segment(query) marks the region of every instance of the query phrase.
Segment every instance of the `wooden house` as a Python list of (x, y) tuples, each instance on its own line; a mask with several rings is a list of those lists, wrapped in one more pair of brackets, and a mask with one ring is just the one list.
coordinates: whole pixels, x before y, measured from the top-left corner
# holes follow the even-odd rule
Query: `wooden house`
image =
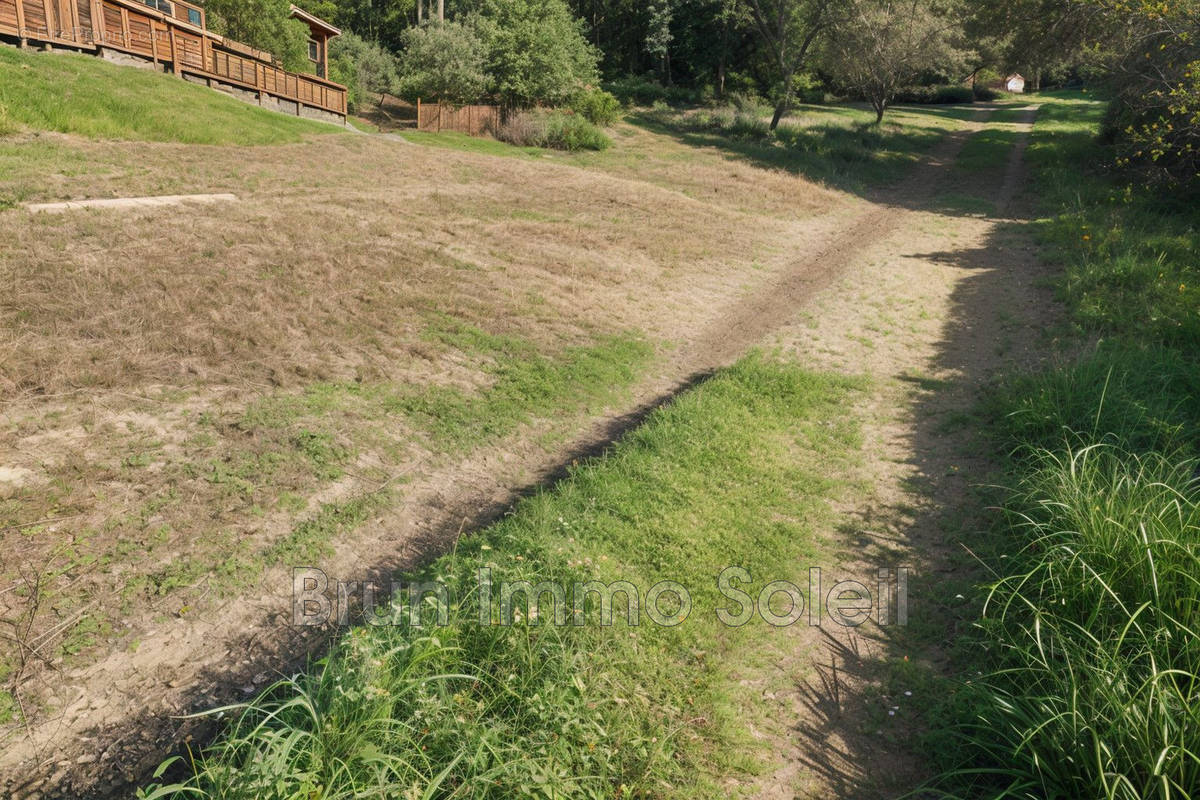
[(312, 33), (308, 50), (315, 75), (284, 71), (272, 55), (208, 31), (204, 8), (187, 0), (0, 0), (0, 40), (9, 39), (20, 46), (35, 45), (83, 50), (116, 61), (167, 70), (187, 80), (202, 83), (258, 105), (294, 115), (341, 123), (345, 122), (347, 90), (328, 79), (328, 41), (341, 33), (338, 29), (293, 5), (291, 15), (307, 23)]
[(309, 60), (313, 63), (315, 74), (322, 78), (327, 77), (328, 67), (328, 44), (331, 39), (341, 35), (341, 31), (337, 28), (293, 4), (290, 8), (292, 18), (305, 22), (309, 26), (310, 34), (308, 45)]

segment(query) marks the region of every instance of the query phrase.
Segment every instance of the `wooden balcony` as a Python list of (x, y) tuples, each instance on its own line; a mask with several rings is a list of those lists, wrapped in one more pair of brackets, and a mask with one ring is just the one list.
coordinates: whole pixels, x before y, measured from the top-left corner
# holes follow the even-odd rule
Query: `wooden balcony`
[(0, 0), (0, 36), (16, 37), (19, 41), (72, 47), (93, 52), (103, 48), (122, 52), (155, 64), (167, 65), (178, 75), (191, 75), (221, 84), (297, 104), (298, 115), (305, 106), (345, 117), (346, 111), (346, 88), (318, 76), (283, 71), (271, 55), (207, 31), (203, 8), (177, 0)]

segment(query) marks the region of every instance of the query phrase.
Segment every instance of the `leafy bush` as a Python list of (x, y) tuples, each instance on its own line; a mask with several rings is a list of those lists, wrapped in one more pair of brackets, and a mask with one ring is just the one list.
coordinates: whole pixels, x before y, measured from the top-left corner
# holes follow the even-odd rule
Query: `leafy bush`
[(584, 150), (605, 150), (611, 145), (611, 140), (598, 128), (580, 115), (561, 111), (526, 111), (510, 113), (497, 133), (497, 138), (514, 145), (552, 148), (571, 151)]
[(352, 112), (358, 110), (370, 95), (396, 94), (399, 90), (399, 78), (396, 58), (377, 44), (366, 40), (351, 32), (345, 32), (330, 42), (330, 78), (346, 86), (348, 93), (348, 104)]
[(971, 104), (975, 99), (974, 91), (970, 87), (957, 85), (931, 85), (906, 87), (898, 91), (895, 97), (895, 102), (921, 104)]
[(1200, 191), (1200, 68), (1200, 0), (1179, 0), (1169, 3), (1117, 3), (1105, 8), (1111, 23), (1122, 35), (1109, 60), (1107, 80), (1112, 99), (1105, 127), (1106, 137), (1118, 146), (1118, 164), (1135, 169), (1150, 179), (1169, 185), (1186, 185)]
[(613, 124), (620, 115), (621, 105), (615, 96), (608, 92), (597, 88), (587, 88), (579, 92), (571, 99), (570, 106), (571, 110), (587, 119), (591, 123), (601, 126), (607, 126)]
[(654, 79), (640, 76), (627, 76), (606, 82), (601, 86), (613, 95), (625, 106), (651, 106), (660, 102), (672, 105), (679, 105), (697, 103), (701, 95), (695, 90), (679, 87), (666, 87)]
[(407, 29), (402, 36), (405, 49), (400, 59), (400, 95), (413, 102), (419, 98), (442, 100), (454, 103), (469, 103), (477, 100), (488, 90), (489, 78), (485, 71), (485, 50), (482, 42), (471, 28), (455, 22), (432, 22), (422, 26)]
[(547, 146), (556, 149), (574, 151), (587, 149), (601, 151), (607, 149), (611, 144), (611, 140), (597, 127), (579, 115), (556, 112), (546, 113), (546, 126)]
[(466, 22), (482, 43), (486, 71), (494, 81), (493, 89), (505, 105), (523, 107), (543, 104), (564, 105), (580, 88), (598, 82), (598, 53), (586, 40), (581, 23), (564, 0), (480, 0)]
[(734, 91), (727, 95), (729, 105), (738, 111), (743, 113), (760, 114), (770, 110), (770, 106), (766, 100), (756, 93), (751, 91)]
[(984, 85), (976, 83), (972, 89), (974, 100), (982, 102), (990, 102), (998, 99), (1002, 96), (1001, 92)]

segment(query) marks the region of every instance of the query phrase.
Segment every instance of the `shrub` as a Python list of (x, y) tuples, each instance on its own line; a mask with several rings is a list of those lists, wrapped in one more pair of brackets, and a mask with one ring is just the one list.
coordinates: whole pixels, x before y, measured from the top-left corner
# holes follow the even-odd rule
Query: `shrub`
[(531, 112), (518, 111), (507, 114), (495, 135), (498, 140), (517, 146), (528, 146), (539, 147), (544, 146), (546, 135), (545, 127), (540, 116)]
[(972, 103), (976, 97), (971, 87), (955, 85), (932, 85), (930, 86), (915, 86), (903, 88), (897, 92), (894, 101), (900, 103), (931, 104), (949, 104)]
[(1002, 95), (999, 91), (977, 83), (972, 90), (975, 101), (988, 102), (999, 99)]
[(601, 151), (606, 149), (611, 145), (611, 141), (598, 127), (579, 115), (559, 112), (546, 113), (546, 123), (547, 147), (572, 151), (587, 149)]
[(600, 129), (579, 115), (560, 111), (524, 111), (510, 113), (496, 134), (498, 139), (519, 146), (543, 147), (571, 151), (587, 149), (594, 150), (605, 150), (612, 142)]
[(666, 87), (655, 80), (640, 76), (627, 76), (603, 83), (602, 88), (614, 95), (624, 106), (653, 106), (657, 103), (665, 103), (671, 105), (698, 103), (701, 98), (701, 91), (680, 87)]
[(419, 98), (445, 100), (454, 103), (468, 103), (478, 100), (488, 89), (488, 77), (485, 71), (485, 52), (483, 44), (471, 28), (454, 22), (436, 22), (406, 30), (402, 36), (405, 49), (400, 61), (400, 93), (405, 99), (414, 100)]
[(612, 125), (617, 119), (620, 113), (621, 105), (617, 98), (609, 92), (596, 88), (588, 88), (577, 92), (572, 99), (570, 105), (571, 110), (585, 118), (591, 123), (602, 126)]
[(330, 78), (346, 86), (348, 91), (348, 105), (352, 111), (359, 109), (369, 95), (381, 95), (399, 92), (399, 77), (396, 58), (377, 44), (366, 40), (351, 32), (345, 32), (330, 42)]
[(581, 22), (572, 12), (565, 0), (480, 0), (466, 22), (482, 42), (486, 69), (494, 81), (494, 90), (507, 106), (527, 107), (540, 104), (563, 105), (581, 88), (598, 81), (597, 63), (599, 54), (586, 40)]
[(752, 91), (735, 91), (727, 95), (729, 104), (739, 112), (750, 113), (762, 113), (770, 108), (766, 100), (756, 93)]

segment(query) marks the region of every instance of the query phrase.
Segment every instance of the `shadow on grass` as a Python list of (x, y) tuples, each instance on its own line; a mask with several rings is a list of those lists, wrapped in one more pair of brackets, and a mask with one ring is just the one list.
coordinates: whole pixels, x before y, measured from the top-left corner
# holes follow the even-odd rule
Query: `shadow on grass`
[(713, 148), (760, 168), (784, 171), (862, 196), (871, 196), (875, 189), (898, 180), (947, 134), (946, 128), (902, 125), (886, 121), (881, 127), (860, 120), (852, 109), (838, 109), (839, 113), (823, 112), (831, 120), (825, 123), (799, 124), (785, 120), (772, 134), (765, 120), (750, 115), (700, 111), (682, 113), (670, 111), (646, 110), (635, 112), (626, 118), (631, 124), (656, 134), (670, 137), (688, 146)]

